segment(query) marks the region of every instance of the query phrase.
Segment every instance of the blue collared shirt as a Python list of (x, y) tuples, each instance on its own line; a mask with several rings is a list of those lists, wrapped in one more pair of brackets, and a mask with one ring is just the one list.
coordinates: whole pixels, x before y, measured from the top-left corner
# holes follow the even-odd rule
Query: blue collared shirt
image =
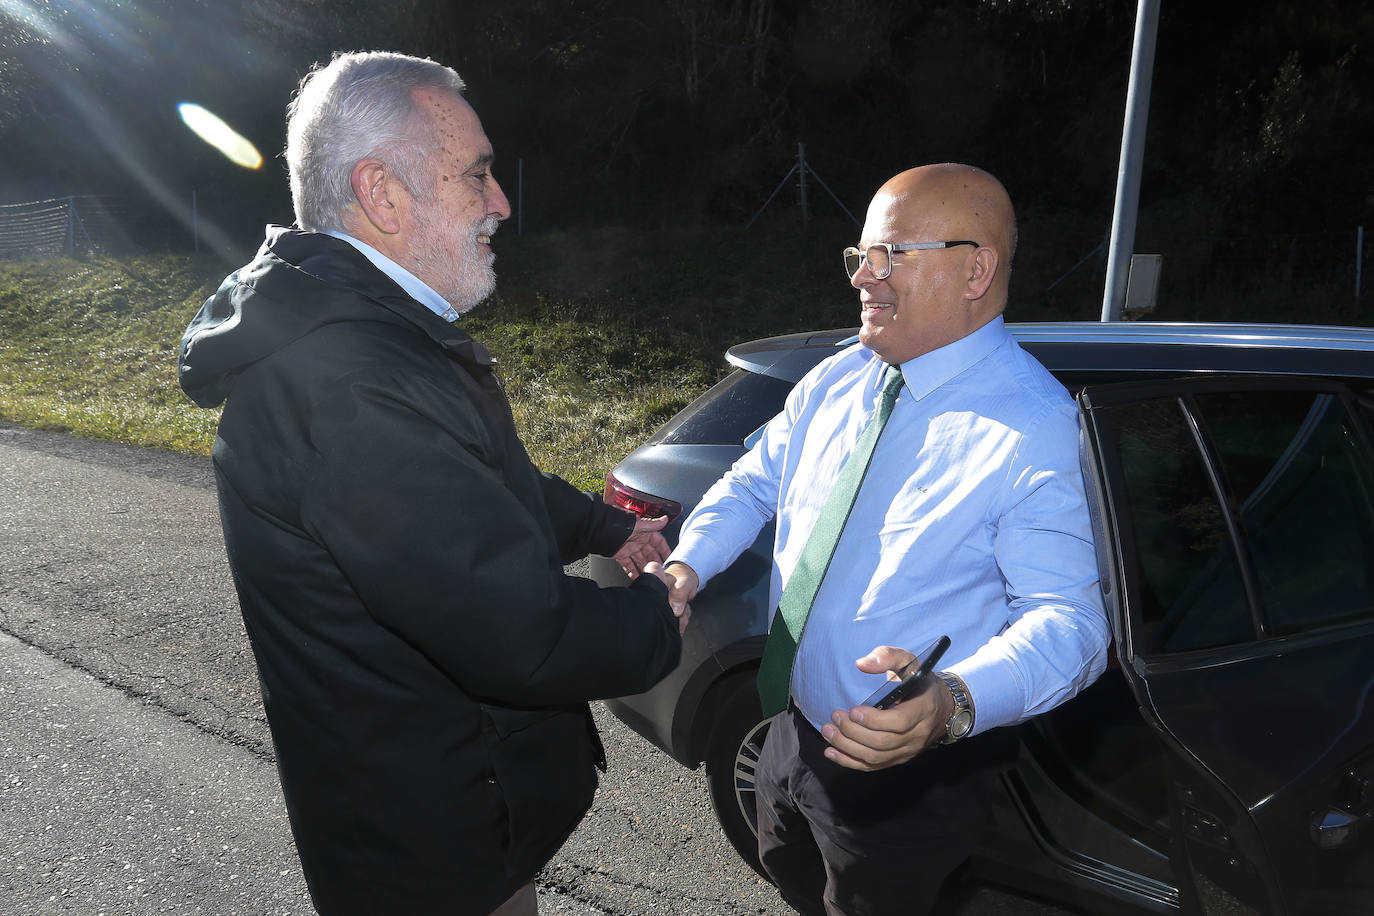
[(412, 297), (446, 321), (453, 322), (458, 321), (459, 315), (455, 309), (434, 290), (410, 272), (371, 246), (343, 232), (327, 230), (326, 234), (349, 243), (372, 262), (379, 269), (398, 284)]
[[(811, 723), (819, 728), (833, 711), (859, 704), (881, 685), (883, 677), (859, 672), (854, 661), (882, 644), (919, 651), (945, 633), (953, 643), (938, 667), (963, 677), (976, 707), (975, 733), (1024, 720), (1074, 695), (1104, 671), (1109, 638), (1079, 460), (1077, 410), (1064, 388), (1013, 340), (999, 317), (967, 337), (902, 364), (905, 386), (878, 443), (865, 480), (805, 627), (793, 673), (791, 695)], [(672, 558), (691, 565), (704, 585), (743, 552), (771, 517), (777, 520), (770, 602), (776, 605), (840, 468), (876, 409), (885, 363), (857, 344), (824, 361), (798, 383), (755, 447), (709, 490), (687, 520)]]

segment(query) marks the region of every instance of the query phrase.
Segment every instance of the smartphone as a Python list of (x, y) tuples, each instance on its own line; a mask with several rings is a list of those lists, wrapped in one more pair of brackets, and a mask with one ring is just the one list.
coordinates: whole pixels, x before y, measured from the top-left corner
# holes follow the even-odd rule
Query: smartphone
[(920, 690), (931, 671), (950, 645), (950, 637), (942, 635), (930, 646), (897, 672), (899, 679), (887, 683), (861, 704), (887, 710), (913, 695)]

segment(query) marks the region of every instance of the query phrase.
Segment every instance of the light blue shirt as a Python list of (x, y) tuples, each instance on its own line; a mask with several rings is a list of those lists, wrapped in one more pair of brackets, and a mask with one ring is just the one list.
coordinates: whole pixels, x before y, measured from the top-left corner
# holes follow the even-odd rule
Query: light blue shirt
[(377, 267), (404, 289), (408, 294), (446, 321), (453, 322), (458, 321), (459, 315), (455, 309), (434, 290), (406, 269), (371, 246), (343, 232), (329, 230), (323, 233), (349, 243)]
[[(1105, 616), (1079, 460), (1077, 408), (1063, 387), (1010, 337), (1000, 316), (969, 336), (901, 365), (905, 384), (879, 440), (865, 480), (805, 627), (791, 681), (792, 698), (814, 726), (828, 722), (832, 711), (860, 704), (880, 686), (884, 677), (859, 672), (854, 661), (882, 644), (920, 651), (944, 633), (953, 642), (938, 667), (963, 677), (975, 704), (975, 734), (1049, 710), (1087, 686), (1104, 670), (1110, 629)], [(757, 444), (706, 494), (687, 520), (672, 558), (693, 567), (704, 586), (747, 548), (770, 518), (777, 520), (770, 598), (774, 609), (835, 478), (876, 408), (885, 364), (871, 351), (857, 344), (822, 362), (798, 383)]]

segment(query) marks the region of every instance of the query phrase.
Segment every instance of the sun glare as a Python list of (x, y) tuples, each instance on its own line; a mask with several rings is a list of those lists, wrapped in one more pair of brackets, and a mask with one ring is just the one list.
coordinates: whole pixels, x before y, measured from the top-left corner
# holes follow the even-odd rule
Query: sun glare
[(253, 144), (214, 114), (198, 104), (183, 101), (177, 106), (181, 119), (197, 136), (221, 152), (234, 163), (249, 169), (259, 169), (264, 159)]

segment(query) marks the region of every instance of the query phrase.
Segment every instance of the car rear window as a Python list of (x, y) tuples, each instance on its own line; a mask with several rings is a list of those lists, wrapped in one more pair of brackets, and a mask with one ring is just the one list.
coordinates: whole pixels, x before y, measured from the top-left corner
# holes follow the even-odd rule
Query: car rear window
[(780, 411), (787, 395), (793, 387), (792, 383), (740, 369), (733, 372), (688, 406), (649, 439), (651, 444), (675, 444), (740, 445), (752, 433)]

